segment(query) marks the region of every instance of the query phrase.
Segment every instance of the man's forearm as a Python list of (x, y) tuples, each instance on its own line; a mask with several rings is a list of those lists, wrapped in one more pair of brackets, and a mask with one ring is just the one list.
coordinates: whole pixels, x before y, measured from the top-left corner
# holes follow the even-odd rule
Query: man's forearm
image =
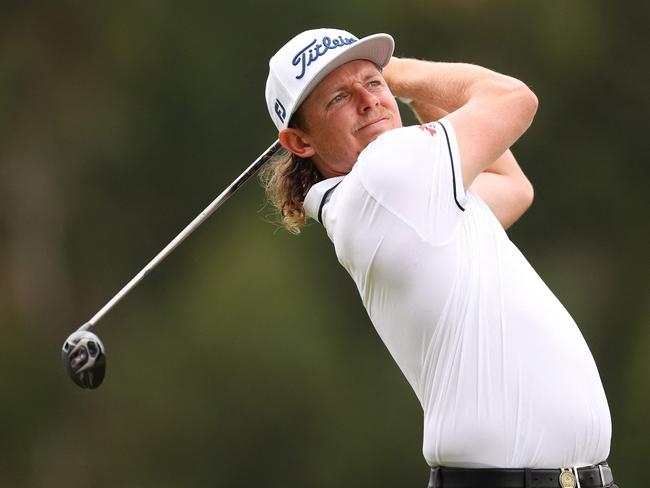
[(468, 102), (472, 95), (487, 84), (518, 82), (515, 79), (476, 65), (464, 63), (452, 63), (428, 61), (413, 59), (393, 57), (390, 62), (384, 69), (384, 76), (391, 90), (395, 96), (411, 99), (415, 102), (422, 102), (433, 105), (447, 112), (453, 112)]

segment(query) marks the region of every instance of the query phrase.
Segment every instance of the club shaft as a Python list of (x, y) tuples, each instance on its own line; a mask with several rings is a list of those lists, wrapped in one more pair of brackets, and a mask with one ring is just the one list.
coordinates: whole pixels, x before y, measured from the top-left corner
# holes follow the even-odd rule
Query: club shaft
[(91, 328), (130, 291), (153, 269), (162, 261), (181, 243), (195, 230), (241, 186), (263, 166), (281, 146), (277, 140), (263, 153), (236, 179), (220, 194), (162, 250), (86, 323), (81, 326), (78, 330), (87, 330)]

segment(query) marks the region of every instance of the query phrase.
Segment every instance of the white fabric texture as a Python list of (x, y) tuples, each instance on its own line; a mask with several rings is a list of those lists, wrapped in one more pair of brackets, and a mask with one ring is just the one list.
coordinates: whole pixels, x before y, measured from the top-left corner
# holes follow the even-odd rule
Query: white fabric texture
[(323, 192), (339, 182), (322, 211), (323, 222), (339, 260), (355, 282), (372, 323), (419, 399), (424, 412), (423, 453), (428, 465), (458, 467), (549, 468), (592, 465), (606, 459), (610, 449), (611, 425), (608, 404), (594, 360), (574, 320), (507, 236), (494, 215), (477, 195), (464, 191), (458, 149), (452, 124), (445, 121), (389, 131), (367, 146), (348, 176), (315, 184), (304, 201), (308, 215), (315, 219)]

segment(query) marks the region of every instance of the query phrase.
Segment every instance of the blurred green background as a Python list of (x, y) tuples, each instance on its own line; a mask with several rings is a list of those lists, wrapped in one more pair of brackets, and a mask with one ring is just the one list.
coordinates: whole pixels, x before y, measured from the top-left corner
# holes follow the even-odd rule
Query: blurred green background
[(397, 39), (396, 55), (480, 64), (525, 80), (539, 96), (541, 106), (532, 128), (513, 149), (536, 189), (536, 203), (509, 234), (578, 322), (597, 361), (614, 420), (610, 462), (623, 488), (644, 486), (650, 431), (650, 316), (648, 276), (648, 117), (650, 113), (649, 3), (594, 0), (536, 1), (431, 0), (319, 2), (265, 2), (145, 1), (88, 2), (61, 0), (54, 2), (2, 2), (0, 9), (0, 364), (0, 486), (13, 487), (147, 487), (213, 486), (230, 487), (425, 487), (428, 472), (421, 454), (422, 416), (419, 404), (368, 321), (352, 281), (339, 266), (322, 227), (312, 224), (297, 238), (269, 223), (270, 212), (259, 184), (249, 183), (112, 311), (96, 329), (108, 349), (109, 365), (106, 383), (96, 391), (80, 391), (64, 374), (59, 355), (64, 338), (88, 319), (276, 138), (263, 100), (268, 58), (288, 39), (307, 27), (340, 26), (360, 36), (387, 31)]

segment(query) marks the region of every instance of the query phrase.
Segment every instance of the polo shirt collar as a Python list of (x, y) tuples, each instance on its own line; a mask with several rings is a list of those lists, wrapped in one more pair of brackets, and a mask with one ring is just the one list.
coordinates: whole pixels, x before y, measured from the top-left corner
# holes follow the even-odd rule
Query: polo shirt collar
[(315, 220), (318, 220), (318, 215), (321, 203), (327, 192), (333, 188), (343, 180), (344, 176), (338, 176), (324, 180), (312, 185), (307, 194), (303, 203), (307, 216)]

